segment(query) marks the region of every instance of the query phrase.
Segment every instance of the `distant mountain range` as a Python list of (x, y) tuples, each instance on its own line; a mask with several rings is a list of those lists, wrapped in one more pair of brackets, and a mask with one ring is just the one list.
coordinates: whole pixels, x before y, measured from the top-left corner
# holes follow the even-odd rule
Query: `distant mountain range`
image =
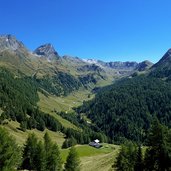
[(112, 83), (116, 79), (127, 76), (129, 76), (135, 72), (143, 72), (149, 69), (153, 64), (148, 61), (144, 61), (140, 63), (134, 62), (105, 62), (98, 60), (90, 59), (86, 60), (78, 57), (64, 56), (61, 57), (58, 53), (54, 48), (52, 44), (48, 43), (40, 46), (32, 52), (28, 50), (22, 42), (17, 40), (14, 36), (10, 35), (0, 35), (0, 65), (9, 69), (16, 74), (21, 73), (28, 76), (33, 76), (41, 82), (40, 80), (48, 80), (49, 84), (54, 88), (54, 85), (62, 87), (65, 83), (61, 80), (55, 81), (56, 77), (58, 77), (62, 72), (66, 77), (66, 75), (73, 79), (78, 83), (78, 87), (82, 86), (86, 88), (90, 88), (91, 89), (98, 86), (108, 85)]
[[(42, 45), (37, 48), (32, 52), (28, 51), (27, 49), (22, 42), (17, 40), (14, 36), (10, 35), (1, 35), (0, 38), (0, 50), (1, 52), (7, 50), (7, 51), (20, 52), (25, 52), (32, 56), (47, 59), (48, 62), (52, 62), (55, 60), (60, 60), (58, 59), (64, 60), (69, 58), (75, 62), (80, 62), (90, 64), (88, 65), (94, 64), (104, 68), (105, 67), (114, 69), (119, 70), (134, 70), (142, 63), (132, 62), (105, 62), (98, 60), (91, 59), (85, 60), (77, 57), (73, 57), (67, 56), (61, 57), (59, 56), (57, 51), (54, 49), (53, 45), (49, 43)], [(150, 62), (149, 61), (148, 66), (150, 66), (153, 64)]]

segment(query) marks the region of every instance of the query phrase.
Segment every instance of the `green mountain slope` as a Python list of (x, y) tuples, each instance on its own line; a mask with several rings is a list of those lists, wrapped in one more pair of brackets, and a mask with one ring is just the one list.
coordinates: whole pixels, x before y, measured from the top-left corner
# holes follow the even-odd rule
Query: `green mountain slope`
[(133, 74), (132, 77), (124, 79), (117, 81), (112, 85), (102, 89), (98, 93), (93, 100), (84, 103), (84, 105), (75, 110), (79, 113), (84, 114), (91, 119), (92, 122), (98, 126), (100, 130), (102, 130), (114, 140), (119, 141), (124, 141), (125, 138), (136, 141), (144, 141), (146, 138), (146, 134), (151, 124), (151, 120), (153, 116), (157, 116), (161, 123), (170, 127), (171, 127), (171, 102), (171, 86), (170, 82), (171, 74), (171, 50), (168, 50), (164, 56), (154, 65), (150, 68), (151, 63), (147, 61), (139, 65), (139, 71), (143, 71), (145, 67), (149, 68), (145, 73), (139, 76), (137, 74)]
[(93, 123), (95, 123), (99, 128), (101, 130), (105, 131), (106, 135), (110, 136), (114, 140), (121, 141), (125, 138), (137, 141), (144, 141), (146, 136), (146, 132), (150, 126), (152, 117), (156, 115), (162, 123), (170, 127), (171, 127), (171, 88), (170, 84), (163, 81), (159, 79), (143, 76), (138, 76), (138, 77), (127, 79), (120, 81), (109, 87), (105, 88), (97, 94), (93, 100), (89, 102), (85, 102), (83, 106), (79, 107), (77, 110), (78, 113), (83, 113), (89, 117)]
[(6, 70), (1, 68), (0, 71), (0, 107), (3, 112), (1, 114), (0, 118), (0, 122), (4, 122), (2, 121), (6, 119), (11, 119), (15, 121), (15, 120), (21, 123), (21, 128), (24, 129), (29, 129), (36, 128), (40, 130), (44, 130), (45, 128), (46, 127), (54, 131), (55, 131), (61, 128), (61, 124), (51, 116), (44, 113), (39, 110), (37, 106), (37, 103), (39, 99), (37, 94), (38, 88), (35, 83), (31, 78), (27, 77), (20, 78)]

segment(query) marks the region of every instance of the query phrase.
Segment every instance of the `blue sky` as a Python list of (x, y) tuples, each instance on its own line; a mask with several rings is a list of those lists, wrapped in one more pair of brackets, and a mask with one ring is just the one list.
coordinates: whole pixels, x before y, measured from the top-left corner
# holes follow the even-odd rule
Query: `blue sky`
[(52, 43), (60, 55), (66, 54), (83, 58), (92, 58), (107, 61), (141, 61), (148, 59), (156, 63), (168, 49), (171, 48), (171, 0), (24, 0), (0, 0), (0, 13), (1, 19), (0, 30), (0, 34), (13, 34), (27, 46), (31, 50), (33, 50), (40, 45), (48, 42)]

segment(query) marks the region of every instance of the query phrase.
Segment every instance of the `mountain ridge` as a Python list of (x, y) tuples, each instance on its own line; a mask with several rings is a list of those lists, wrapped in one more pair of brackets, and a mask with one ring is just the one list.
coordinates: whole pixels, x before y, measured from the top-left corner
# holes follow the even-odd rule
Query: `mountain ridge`
[[(0, 49), (3, 49), (0, 52), (0, 66), (6, 67), (14, 72), (19, 71), (28, 76), (31, 76), (38, 81), (42, 88), (45, 88), (46, 84), (46, 89), (50, 88), (53, 92), (57, 92), (60, 90), (56, 87), (61, 87), (62, 90), (65, 87), (70, 87), (73, 91), (78, 89), (78, 87), (82, 86), (87, 89), (92, 89), (96, 87), (112, 84), (114, 80), (122, 77), (129, 76), (137, 71), (137, 66), (140, 64), (136, 62), (102, 62), (104, 61), (89, 59), (91, 60), (85, 60), (78, 57), (64, 56), (60, 56), (51, 43), (47, 43), (40, 46), (33, 51), (29, 51), (22, 42), (17, 40), (14, 36), (10, 35), (4, 35), (0, 37)], [(69, 79), (76, 88), (64, 85), (65, 83), (69, 84)], [(70, 92), (68, 88), (68, 92)]]
[(171, 49), (169, 49), (158, 62), (151, 67), (150, 72), (149, 74), (154, 77), (156, 77), (166, 79), (170, 79), (171, 75)]
[(10, 34), (6, 34), (8, 35), (0, 35), (0, 51), (5, 50), (7, 49), (12, 51), (21, 50), (28, 51), (22, 42), (17, 40), (16, 37)]
[(22, 42), (17, 40), (13, 35), (8, 34), (6, 35), (0, 35), (0, 50), (10, 50), (14, 51), (23, 49), (25, 53), (26, 51), (27, 53), (27, 55), (34, 56), (35, 58), (37, 57), (45, 59), (49, 62), (52, 62), (57, 59), (58, 60), (62, 58), (64, 59), (69, 58), (74, 59), (74, 58), (78, 60), (76, 61), (84, 62), (88, 64), (95, 64), (101, 67), (102, 68), (106, 67), (114, 69), (118, 69), (122, 70), (123, 69), (130, 70), (134, 70), (140, 63), (132, 61), (121, 62), (119, 61), (104, 62), (104, 61), (93, 59), (84, 59), (77, 57), (73, 57), (65, 55), (62, 57), (60, 56), (51, 43), (48, 43), (41, 45), (38, 47), (33, 51), (31, 51), (27, 50), (27, 49)]

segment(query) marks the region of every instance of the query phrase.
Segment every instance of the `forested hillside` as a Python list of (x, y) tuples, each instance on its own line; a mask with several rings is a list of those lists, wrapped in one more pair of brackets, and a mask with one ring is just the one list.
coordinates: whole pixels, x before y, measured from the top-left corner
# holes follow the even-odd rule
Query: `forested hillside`
[(55, 76), (49, 77), (47, 76), (42, 78), (38, 78), (34, 77), (35, 82), (39, 88), (41, 88), (51, 94), (58, 96), (62, 95), (65, 96), (74, 91), (78, 90), (82, 85), (77, 78), (76, 78), (70, 74), (68, 74), (63, 72), (59, 72), (54, 75)]
[[(16, 76), (11, 73), (5, 69), (0, 69), (0, 96), (1, 102), (0, 100), (0, 105), (2, 112), (0, 116), (0, 122), (3, 123), (5, 119), (17, 121), (20, 123), (20, 128), (24, 131), (27, 129), (33, 129), (35, 128), (42, 131), (47, 128), (53, 131), (61, 131), (66, 135), (67, 141), (74, 137), (75, 144), (78, 143), (82, 144), (89, 143), (90, 139), (94, 139), (94, 138), (98, 137), (102, 142), (107, 140), (106, 136), (100, 132), (97, 133), (95, 127), (91, 127), (83, 120), (74, 115), (70, 114), (61, 113), (62, 117), (68, 120), (77, 125), (80, 130), (76, 130), (69, 128), (64, 128), (60, 122), (54, 117), (50, 115), (39, 110), (37, 103), (39, 99), (37, 92), (40, 88), (37, 83), (34, 79), (26, 76), (22, 78)], [(66, 147), (71, 146), (70, 144)]]
[(113, 85), (103, 89), (98, 93), (92, 101), (86, 102), (80, 107), (75, 110), (79, 113), (83, 113), (89, 117), (92, 121), (94, 123), (102, 130), (112, 139), (116, 141), (123, 142), (125, 138), (130, 140), (139, 141), (143, 142), (146, 138), (146, 133), (150, 126), (153, 116), (157, 116), (161, 123), (170, 127), (171, 127), (171, 88), (170, 84), (159, 79), (143, 76), (139, 76), (137, 77), (124, 79), (119, 81)]
[(61, 127), (61, 124), (51, 116), (44, 113), (39, 110), (37, 106), (37, 103), (39, 99), (37, 94), (38, 88), (35, 82), (31, 78), (27, 77), (26, 76), (21, 78), (15, 75), (14, 75), (5, 69), (1, 68), (0, 71), (0, 106), (2, 111), (3, 111), (0, 117), (1, 124), (5, 119), (10, 119), (15, 120), (21, 123), (21, 128), (25, 130), (25, 129), (29, 129), (36, 128), (40, 130), (44, 130), (45, 128), (46, 127), (50, 129), (55, 131)]

